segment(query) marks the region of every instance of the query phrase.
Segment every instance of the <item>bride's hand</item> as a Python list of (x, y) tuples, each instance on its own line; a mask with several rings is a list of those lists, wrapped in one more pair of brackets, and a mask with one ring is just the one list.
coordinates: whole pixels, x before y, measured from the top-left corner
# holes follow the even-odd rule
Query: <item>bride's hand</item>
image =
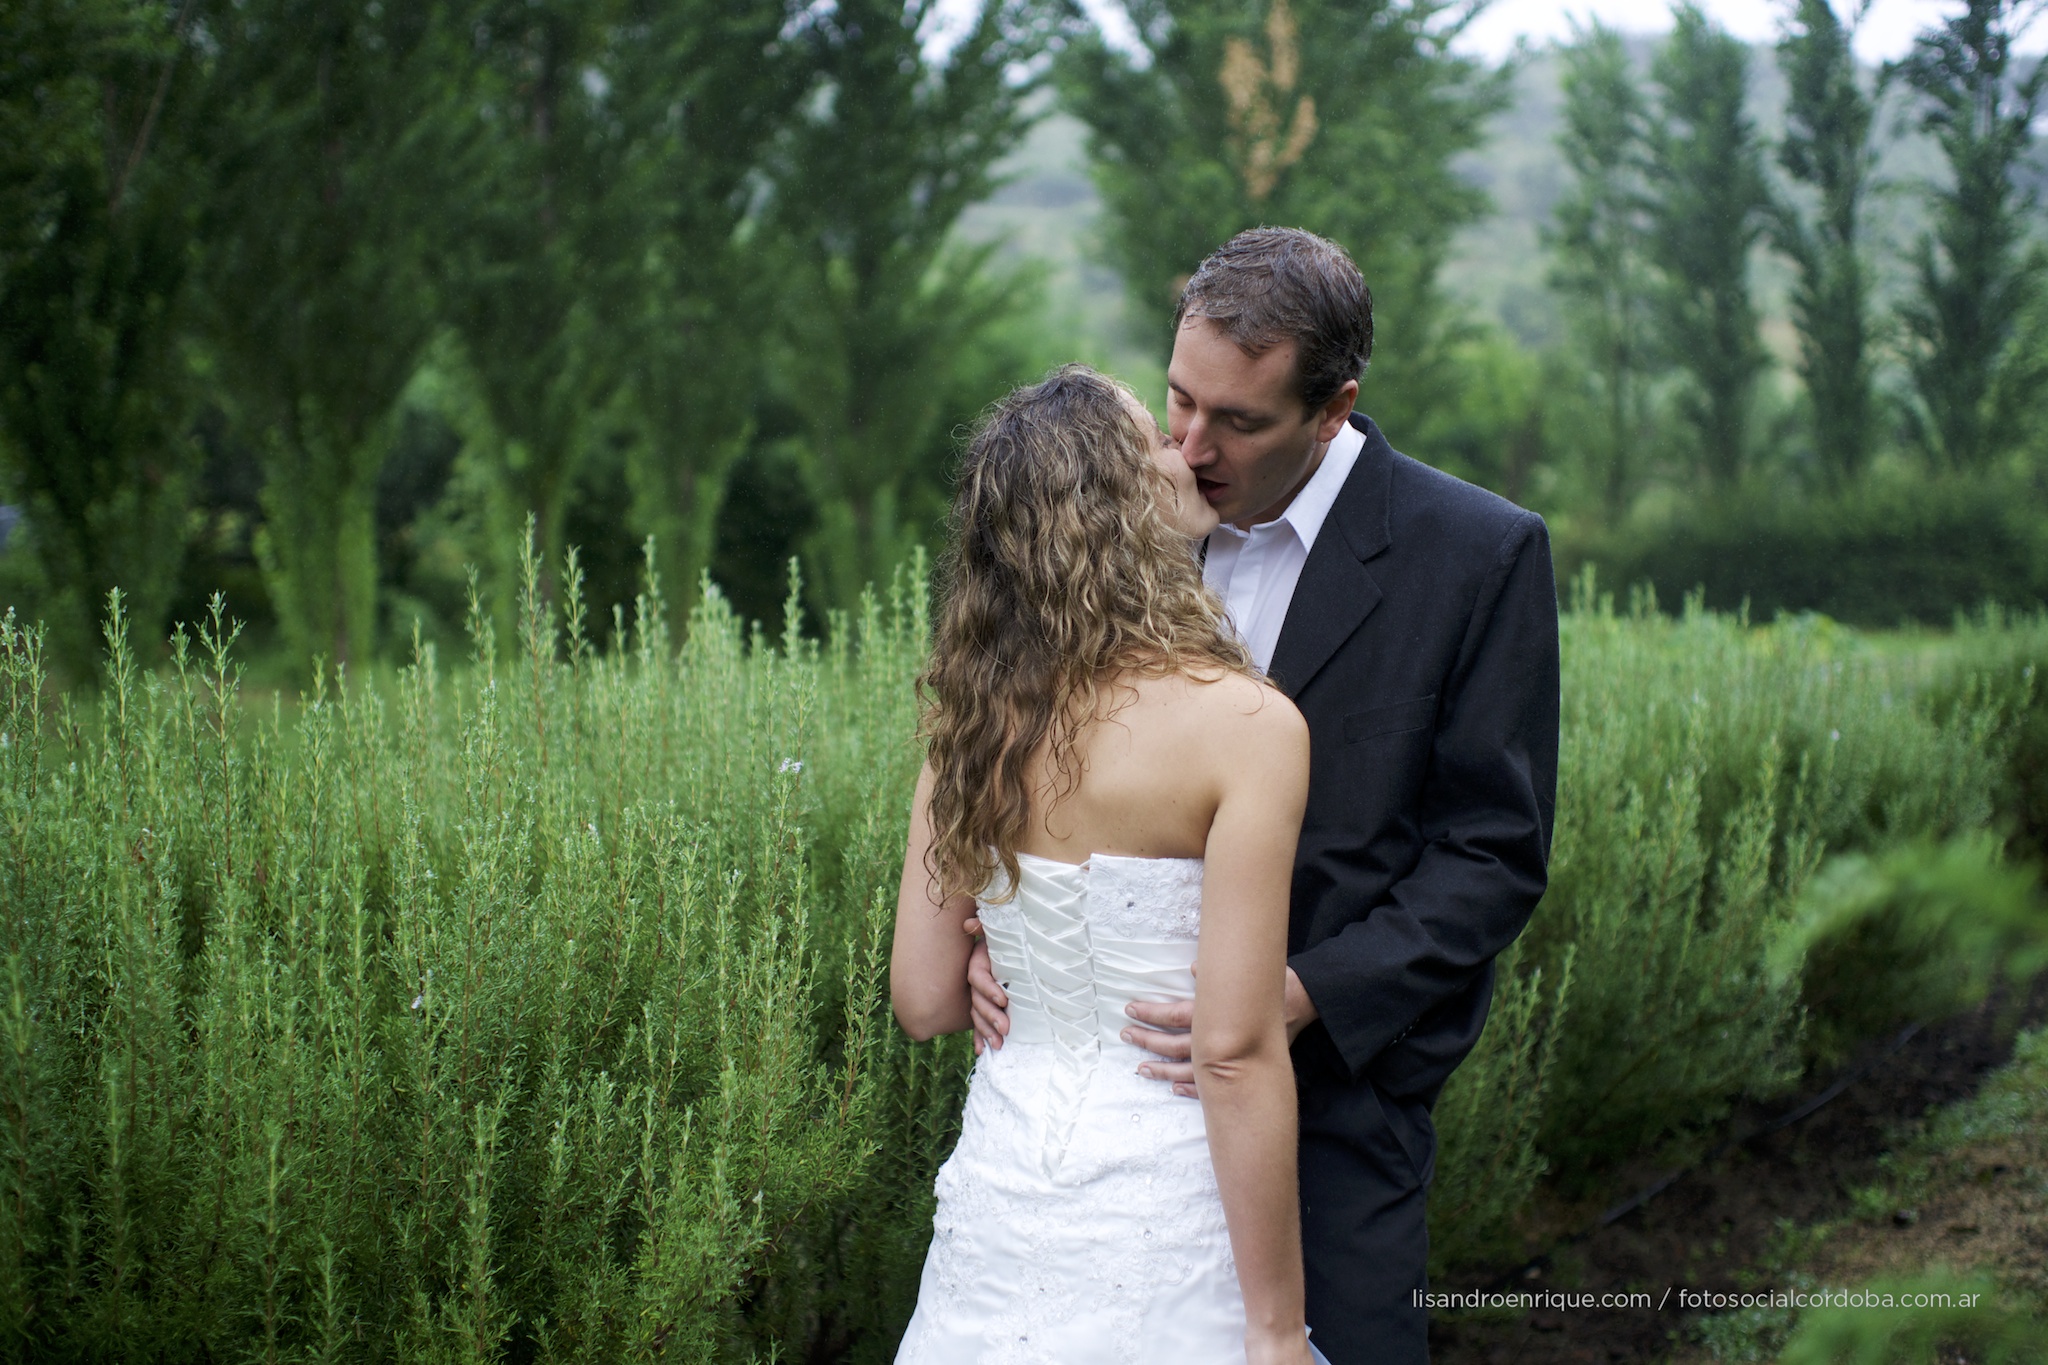
[(1246, 1365), (1312, 1365), (1308, 1333), (1304, 1330), (1274, 1333), (1248, 1329), (1246, 1336)]

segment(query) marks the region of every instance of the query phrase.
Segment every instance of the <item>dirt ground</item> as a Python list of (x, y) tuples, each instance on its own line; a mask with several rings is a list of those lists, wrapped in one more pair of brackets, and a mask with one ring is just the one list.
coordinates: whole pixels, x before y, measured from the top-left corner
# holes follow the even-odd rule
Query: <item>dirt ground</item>
[[(2015, 1030), (2048, 1019), (2048, 981), (2019, 1003), (1997, 1001), (1926, 1028), (1810, 1117), (1693, 1170), (1641, 1208), (1590, 1233), (1601, 1212), (1671, 1172), (1652, 1158), (1621, 1172), (1593, 1199), (1539, 1209), (1531, 1248), (1551, 1248), (1525, 1265), (1479, 1268), (1433, 1286), (1437, 1290), (1502, 1289), (1647, 1292), (1663, 1308), (1437, 1312), (1431, 1327), (1432, 1359), (1439, 1365), (1563, 1365), (1710, 1360), (1695, 1344), (1694, 1313), (1680, 1308), (1680, 1290), (1755, 1290), (1795, 1268), (1827, 1284), (1844, 1285), (1937, 1263), (1995, 1267), (2003, 1281), (2048, 1286), (2048, 1197), (2044, 1197), (2039, 1146), (2017, 1151), (2011, 1142), (1966, 1143), (1942, 1157), (1908, 1208), (1856, 1210), (1854, 1197), (1887, 1179), (1883, 1156), (1910, 1137), (1930, 1111), (1970, 1097), (1987, 1075), (2010, 1058)], [(1884, 1048), (1880, 1044), (1839, 1071), (1810, 1076), (1792, 1098), (1738, 1112), (1723, 1128), (1727, 1136), (1753, 1132)]]

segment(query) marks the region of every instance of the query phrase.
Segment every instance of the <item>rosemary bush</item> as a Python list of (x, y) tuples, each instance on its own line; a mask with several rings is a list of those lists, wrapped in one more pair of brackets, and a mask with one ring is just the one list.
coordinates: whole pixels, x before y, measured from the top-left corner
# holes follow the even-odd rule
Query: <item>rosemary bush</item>
[[(529, 554), (515, 640), (500, 650), (488, 612), (472, 607), (472, 658), (445, 670), (424, 645), (393, 677), (324, 673), (295, 708), (239, 695), (231, 626), (217, 611), (153, 673), (135, 667), (115, 607), (105, 685), (96, 697), (47, 695), (36, 631), (0, 624), (0, 1352), (21, 1360), (886, 1360), (908, 1315), (929, 1231), (932, 1176), (952, 1143), (970, 1052), (963, 1037), (909, 1046), (888, 1020), (885, 956), (916, 750), (913, 686), (927, 631), (920, 565), (815, 642), (800, 635), (794, 597), (778, 640), (743, 626), (711, 585), (675, 639), (653, 574), (604, 653), (591, 649), (573, 556), (551, 610)], [(1594, 601), (1588, 584), (1565, 622), (1566, 726), (1553, 893), (1502, 968), (1492, 1025), (1442, 1098), (1434, 1232), (1440, 1259), (1495, 1246), (1548, 1165), (1575, 1171), (1787, 1078), (1799, 1057), (1799, 972), (1768, 968), (1801, 889), (1826, 856), (1973, 831), (1989, 822), (2011, 692), (1955, 683), (1939, 707), (1917, 704), (1924, 667), (1818, 623), (1758, 629), (1695, 610), (1676, 620)], [(2002, 668), (1988, 635), (1972, 644), (1973, 668)]]
[(1822, 618), (1789, 619), (1762, 629), (1691, 605), (1679, 619), (1659, 615), (1646, 595), (1621, 614), (1585, 578), (1564, 621), (1562, 772), (1551, 887), (1524, 943), (1525, 961), (1573, 966), (1569, 1008), (1555, 1042), (1540, 1147), (1568, 1171), (1631, 1151), (1678, 1125), (1715, 1119), (1730, 1098), (1782, 1090), (1803, 1066), (1801, 974), (1771, 970), (1770, 949), (1790, 932), (1806, 882), (1828, 857), (1962, 835), (1990, 825), (2001, 778), (2000, 704), (1982, 678), (1966, 679), (1938, 712), (1920, 699), (1931, 677), (1924, 653), (1886, 651)]
[(0, 1035), (0, 1341), (19, 1359), (739, 1359), (864, 1338), (875, 1357), (914, 1278), (964, 1070), (961, 1045), (910, 1050), (889, 1025), (883, 976), (904, 801), (915, 766), (910, 679), (923, 654), (923, 597), (904, 580), (817, 646), (789, 628), (778, 648), (753, 639), (710, 589), (676, 649), (652, 582), (614, 653), (589, 650), (573, 565), (560, 629), (535, 592), (531, 562), (517, 650), (502, 666), (480, 610), (472, 666), (444, 675), (428, 648), (384, 690), (324, 677), (291, 720), (245, 714), (223, 620), (176, 639), (166, 675), (137, 674), (115, 620), (107, 685), (95, 715), (64, 702), (46, 725), (37, 635), (5, 623), (1, 777), (7, 857)]

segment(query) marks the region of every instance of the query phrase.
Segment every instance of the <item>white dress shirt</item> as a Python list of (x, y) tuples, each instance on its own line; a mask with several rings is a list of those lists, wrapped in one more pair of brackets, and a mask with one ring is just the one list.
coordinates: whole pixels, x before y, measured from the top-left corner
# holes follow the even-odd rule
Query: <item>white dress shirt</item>
[(1318, 469), (1279, 517), (1242, 531), (1225, 522), (1208, 537), (1204, 571), (1205, 583), (1223, 599), (1232, 625), (1262, 671), (1269, 668), (1291, 600), (1311, 548), (1362, 449), (1365, 435), (1347, 422), (1330, 443)]

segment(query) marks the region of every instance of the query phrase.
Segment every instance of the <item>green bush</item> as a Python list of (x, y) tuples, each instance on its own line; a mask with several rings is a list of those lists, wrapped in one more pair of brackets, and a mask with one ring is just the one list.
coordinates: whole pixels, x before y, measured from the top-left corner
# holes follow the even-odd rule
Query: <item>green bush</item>
[(965, 1048), (908, 1048), (887, 1019), (883, 958), (911, 775), (911, 675), (923, 652), (922, 597), (904, 582), (886, 609), (872, 602), (825, 646), (748, 640), (714, 591), (672, 649), (657, 591), (640, 597), (628, 646), (592, 655), (571, 593), (566, 648), (530, 593), (516, 663), (499, 666), (481, 612), (473, 667), (444, 676), (428, 649), (387, 688), (323, 679), (292, 718), (243, 706), (221, 620), (176, 643), (167, 676), (137, 674), (118, 636), (100, 705), (46, 709), (35, 635), (5, 624), (0, 816), (6, 842), (0, 1014), (0, 1348), (17, 1358), (738, 1359), (860, 1342), (858, 1358), (881, 1359), (906, 1313), (928, 1226), (930, 1182), (958, 1114)]
[(1946, 627), (1958, 611), (1973, 611), (1988, 600), (2026, 608), (2048, 602), (2048, 494), (2031, 481), (2007, 477), (1931, 478), (1898, 474), (1867, 479), (1841, 495), (1801, 499), (1778, 489), (1757, 489), (1686, 507), (1684, 519), (1651, 526), (1630, 526), (1561, 548), (1560, 567), (1570, 574), (1586, 563), (1598, 563), (1602, 577), (1621, 584), (1651, 583), (1664, 603), (1678, 603), (1697, 589), (1714, 610), (1734, 611), (1746, 604), (1753, 619), (1768, 620), (1780, 613), (1816, 611), (1855, 625), (1890, 628), (1910, 621)]
[(1996, 1286), (1982, 1277), (1965, 1279), (1938, 1270), (1913, 1279), (1880, 1281), (1851, 1290), (1823, 1291), (1840, 1302), (1808, 1311), (1779, 1359), (1782, 1365), (1917, 1365), (1927, 1361), (1966, 1360), (1987, 1365), (2023, 1365), (2048, 1356), (2048, 1325), (2001, 1304)]
[(1915, 657), (1883, 652), (1827, 621), (1793, 620), (1760, 629), (1691, 606), (1678, 620), (1657, 614), (1641, 594), (1627, 614), (1596, 596), (1585, 576), (1564, 619), (1562, 772), (1550, 890), (1525, 939), (1524, 961), (1555, 968), (1573, 954), (1570, 1004), (1557, 1043), (1539, 1148), (1565, 1172), (1585, 1171), (1684, 1125), (1714, 1120), (1733, 1097), (1779, 1091), (1803, 1068), (1801, 980), (1769, 969), (1769, 952), (1790, 929), (1803, 887), (1826, 856), (1981, 829), (1990, 824), (2000, 769), (1997, 709), (1978, 692), (1938, 716), (1915, 702), (1921, 668)]
[(1794, 922), (1773, 951), (1773, 966), (1782, 978), (1803, 976), (1802, 996), (1818, 1024), (1819, 1052), (1839, 1057), (1855, 1043), (1909, 1021), (1940, 1018), (1977, 1003), (2001, 980), (2024, 982), (2048, 966), (2048, 915), (2044, 915), (2034, 868), (2002, 860), (1995, 835), (1980, 831), (1939, 844), (1914, 840), (1879, 856), (1849, 854), (1834, 859), (1809, 882)]
[[(428, 645), (395, 677), (323, 677), (295, 707), (240, 697), (226, 622), (174, 640), (168, 669), (143, 672), (117, 633), (100, 695), (48, 696), (33, 631), (0, 629), (0, 1350), (19, 1358), (886, 1359), (909, 1312), (929, 1231), (932, 1179), (953, 1138), (970, 1054), (963, 1038), (909, 1046), (888, 1020), (883, 963), (916, 753), (912, 686), (927, 630), (918, 573), (811, 642), (792, 604), (779, 641), (746, 629), (709, 584), (679, 644), (651, 581), (601, 652), (592, 650), (572, 567), (558, 615), (539, 602), (532, 560), (514, 647), (499, 654), (489, 613), (472, 608), (473, 659), (444, 671)], [(1987, 623), (1941, 666), (1812, 619), (1756, 629), (1711, 613), (1616, 612), (1585, 585), (1565, 621), (1565, 728), (1553, 891), (1503, 966), (1491, 1026), (1442, 1097), (1433, 1237), (1440, 1261), (1498, 1249), (1546, 1168), (1578, 1174), (1794, 1074), (1808, 1002), (1794, 937), (1813, 874), (1826, 857), (1950, 840), (1990, 826), (2015, 706), (2015, 632)]]

